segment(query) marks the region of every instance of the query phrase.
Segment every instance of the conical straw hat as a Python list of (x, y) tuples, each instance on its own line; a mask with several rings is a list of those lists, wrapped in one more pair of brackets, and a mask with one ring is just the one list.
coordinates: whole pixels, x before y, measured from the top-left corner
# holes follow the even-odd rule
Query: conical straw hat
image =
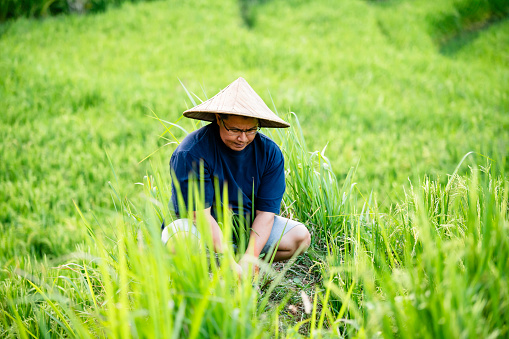
[(183, 115), (189, 118), (208, 121), (214, 121), (215, 117), (214, 113), (230, 114), (256, 118), (259, 119), (260, 127), (283, 128), (291, 126), (275, 114), (269, 108), (260, 97), (241, 76), (213, 97), (206, 101), (184, 112)]

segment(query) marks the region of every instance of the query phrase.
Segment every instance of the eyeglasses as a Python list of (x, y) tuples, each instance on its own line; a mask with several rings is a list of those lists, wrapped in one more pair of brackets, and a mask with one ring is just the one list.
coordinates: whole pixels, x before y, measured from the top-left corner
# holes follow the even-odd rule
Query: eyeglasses
[(244, 133), (249, 136), (255, 135), (259, 130), (260, 128), (261, 127), (257, 126), (253, 128), (245, 130), (235, 128), (231, 128), (231, 129), (226, 126), (223, 119), (221, 117), (220, 119), (221, 121), (228, 134), (232, 136), (239, 136), (243, 133)]

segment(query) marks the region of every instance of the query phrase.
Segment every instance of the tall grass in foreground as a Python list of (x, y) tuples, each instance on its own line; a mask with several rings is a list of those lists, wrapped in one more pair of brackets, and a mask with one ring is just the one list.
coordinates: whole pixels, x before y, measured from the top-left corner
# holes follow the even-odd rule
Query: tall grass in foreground
[[(38, 277), (19, 271), (11, 272), (23, 280), (17, 282), (25, 294), (16, 296), (16, 288), (5, 286), (7, 304), (2, 305), (3, 332), (7, 335), (23, 337), (53, 337), (57, 336), (87, 338), (97, 337), (120, 338), (136, 337), (145, 338), (195, 338), (199, 337), (248, 338), (267, 337), (278, 310), (274, 305), (268, 307), (268, 296), (260, 297), (257, 278), (248, 273), (240, 278), (231, 267), (234, 254), (230, 245), (219, 260), (208, 250), (213, 244), (203, 215), (197, 214), (196, 225), (201, 235), (200, 239), (178, 233), (164, 247), (160, 239), (160, 232), (162, 204), (168, 201), (168, 182), (160, 171), (154, 171), (154, 175), (146, 177), (142, 184), (147, 205), (142, 208), (136, 207), (113, 190), (115, 202), (121, 217), (108, 226), (112, 232), (98, 232), (86, 221), (92, 240), (88, 252), (77, 253), (64, 263)], [(226, 218), (222, 222), (225, 239), (231, 236), (231, 225)], [(200, 205), (199, 190), (196, 186), (194, 193), (196, 203)], [(262, 271), (272, 275), (270, 268), (263, 265)]]
[(426, 180), (421, 187), (411, 190), (396, 211), (387, 216), (376, 212), (369, 220), (358, 217), (354, 227), (348, 230), (349, 243), (338, 249), (338, 254), (329, 257), (326, 273), (325, 293), (318, 296), (328, 307), (329, 328), (338, 335), (398, 338), (490, 338), (507, 337), (509, 330), (509, 276), (509, 225), (508, 220), (507, 179), (492, 178), (486, 173), (475, 171), (468, 178), (451, 177), (450, 184), (444, 187), (434, 181)]
[[(296, 131), (278, 132), (285, 153), (288, 185), (285, 201), (290, 213), (306, 222), (312, 231), (314, 250), (327, 249), (327, 259), (323, 266), (323, 287), (315, 295), (313, 314), (309, 320), (311, 336), (351, 336), (415, 338), (439, 338), (504, 337), (509, 334), (509, 264), (508, 179), (489, 167), (474, 167), (468, 176), (451, 175), (446, 184), (442, 184), (440, 178), (433, 180), (426, 176), (415, 189), (412, 185), (398, 204), (386, 213), (379, 212), (375, 198), (364, 199), (360, 191), (354, 192), (353, 169), (349, 174), (341, 188), (330, 171), (329, 162), (323, 151), (308, 153), (298, 122), (295, 118)], [(317, 313), (317, 305), (321, 305), (321, 312)]]

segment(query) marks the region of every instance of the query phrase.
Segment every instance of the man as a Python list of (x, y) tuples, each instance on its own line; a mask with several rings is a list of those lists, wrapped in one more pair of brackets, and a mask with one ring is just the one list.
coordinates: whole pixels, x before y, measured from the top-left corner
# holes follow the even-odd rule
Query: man
[[(262, 253), (269, 259), (274, 253), (274, 261), (287, 260), (299, 251), (303, 251), (310, 246), (310, 234), (304, 224), (278, 216), (285, 188), (284, 167), (284, 159), (281, 151), (275, 142), (257, 131), (262, 127), (284, 128), (290, 126), (270, 110), (263, 101), (243, 78), (239, 78), (212, 98), (183, 113), (185, 117), (213, 122), (189, 134), (175, 150), (170, 161), (170, 166), (178, 185), (172, 184), (172, 208), (179, 216), (178, 186), (187, 208), (194, 210), (194, 206), (187, 206), (188, 191), (192, 176), (203, 182), (205, 206), (204, 212), (210, 226), (215, 251), (221, 253), (223, 249), (223, 235), (218, 223), (217, 216), (222, 209), (223, 192), (216, 192), (214, 188), (222, 188), (225, 183), (228, 191), (228, 203), (233, 215), (240, 215), (250, 228), (250, 237), (244, 257), (236, 267), (238, 272), (242, 271), (241, 266), (249, 255), (258, 258)], [(179, 219), (164, 229), (162, 237), (165, 243), (174, 232), (182, 229), (196, 233), (195, 227), (186, 219)]]

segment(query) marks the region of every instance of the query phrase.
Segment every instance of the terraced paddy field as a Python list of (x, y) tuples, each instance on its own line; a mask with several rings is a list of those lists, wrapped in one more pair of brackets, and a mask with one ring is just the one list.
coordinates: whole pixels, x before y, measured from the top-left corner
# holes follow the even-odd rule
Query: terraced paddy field
[[(505, 4), (499, 1), (319, 1), (165, 1), (125, 3), (94, 14), (11, 20), (0, 24), (0, 228), (1, 300), (0, 331), (1, 337), (278, 337), (314, 336), (319, 337), (507, 337), (508, 285), (507, 159), (509, 140), (509, 21), (492, 9)], [(172, 253), (156, 241), (161, 218), (168, 217), (170, 175), (167, 164), (177, 141), (187, 132), (201, 126), (180, 116), (192, 103), (186, 88), (196, 102), (211, 96), (241, 75), (293, 128), (282, 133), (266, 130), (281, 146), (286, 156), (287, 184), (284, 212), (308, 224), (313, 236), (311, 249), (291, 265), (264, 268), (259, 278), (245, 277), (241, 282), (225, 267), (211, 264), (204, 247), (190, 258), (188, 247)]]

